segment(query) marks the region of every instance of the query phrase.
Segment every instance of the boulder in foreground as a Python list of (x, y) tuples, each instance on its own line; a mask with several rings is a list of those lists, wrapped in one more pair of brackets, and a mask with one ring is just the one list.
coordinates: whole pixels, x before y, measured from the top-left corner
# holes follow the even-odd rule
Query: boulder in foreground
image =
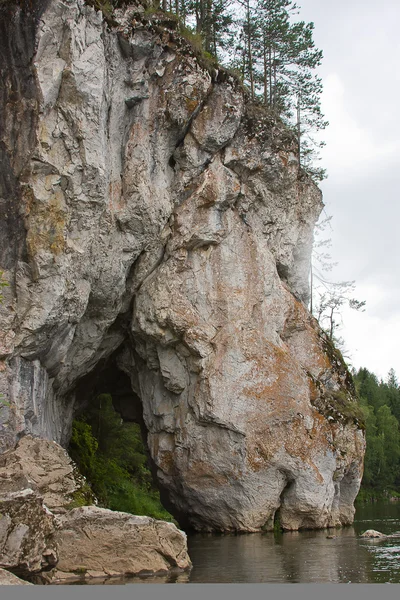
[(58, 518), (60, 529), (58, 533), (57, 540), (60, 559), (53, 575), (53, 581), (66, 579), (68, 574), (71, 578), (85, 574), (99, 577), (129, 574), (136, 575), (156, 573), (161, 574), (175, 569), (184, 571), (191, 568), (191, 562), (187, 552), (187, 544), (186, 535), (173, 524), (143, 516), (134, 516), (130, 514), (86, 505), (72, 510)]
[(57, 562), (57, 551), (55, 540), (56, 525), (54, 516), (43, 503), (43, 498), (29, 488), (21, 491), (7, 493), (0, 495), (0, 566), (23, 576), (27, 576), (53, 567)]

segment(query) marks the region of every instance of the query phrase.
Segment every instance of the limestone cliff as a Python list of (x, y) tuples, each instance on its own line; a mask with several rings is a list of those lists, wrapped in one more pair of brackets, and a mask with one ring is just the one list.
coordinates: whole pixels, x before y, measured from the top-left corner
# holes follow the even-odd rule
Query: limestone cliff
[(351, 523), (362, 473), (364, 434), (353, 412), (352, 388), (342, 358), (331, 348), (306, 308), (313, 227), (322, 207), (320, 190), (300, 171), (294, 138), (271, 114), (251, 103), (239, 84), (227, 72), (205, 69), (168, 22), (142, 18), (140, 8), (116, 11), (116, 24), (105, 23), (102, 14), (80, 0), (51, 0), (45, 5), (2, 6), (0, 41), (2, 54), (0, 109), (1, 266), (9, 283), (1, 310), (0, 386), (5, 396), (1, 410), (1, 450), (11, 447), (26, 432), (67, 445), (73, 414), (96, 392), (110, 390), (123, 417), (143, 423), (153, 467), (166, 504), (182, 523), (203, 530), (256, 530), (272, 527), (276, 510), (286, 530)]

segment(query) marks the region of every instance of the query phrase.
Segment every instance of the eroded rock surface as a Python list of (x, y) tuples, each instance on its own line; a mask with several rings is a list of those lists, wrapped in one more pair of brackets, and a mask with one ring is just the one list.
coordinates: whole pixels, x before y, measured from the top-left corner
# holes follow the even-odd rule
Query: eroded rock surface
[(54, 516), (43, 504), (43, 499), (35, 492), (28, 488), (21, 491), (0, 494), (0, 567), (9, 569), (18, 574), (26, 576), (51, 568), (57, 563), (58, 555), (55, 540), (56, 525)]
[(81, 480), (65, 450), (53, 441), (24, 436), (16, 447), (0, 456), (0, 565), (29, 578), (36, 583), (46, 583), (74, 578), (154, 574), (170, 575), (175, 571), (184, 571), (192, 567), (187, 552), (187, 536), (171, 523), (90, 506), (70, 510), (66, 510), (75, 492), (80, 490)]
[(90, 506), (73, 509), (58, 519), (60, 530), (57, 537), (60, 559), (53, 577), (53, 581), (80, 574), (99, 577), (129, 574), (166, 573), (172, 570), (187, 570), (192, 566), (187, 551), (186, 535), (171, 523)]
[(9, 20), (2, 19), (2, 116), (7, 118), (0, 145), (4, 155), (1, 198), (7, 212), (6, 227), (12, 250), (4, 248), (0, 265), (9, 283), (1, 309), (0, 385), (5, 397), (0, 413), (2, 451), (14, 446), (16, 438), (28, 432), (67, 445), (74, 411), (82, 409), (92, 394), (128, 375), (131, 391), (119, 405), (122, 416), (143, 419), (153, 466), (167, 505), (183, 524), (204, 530), (257, 530), (272, 527), (277, 509), (283, 528), (332, 526), (351, 522), (361, 478), (365, 440), (355, 413), (352, 386), (340, 356), (331, 348), (306, 308), (313, 227), (322, 207), (320, 190), (300, 171), (294, 138), (275, 118), (250, 102), (238, 84), (227, 73), (209, 72), (201, 67), (188, 46), (176, 33), (142, 18), (135, 8), (117, 12), (118, 26), (109, 27), (99, 13), (79, 0), (51, 1), (40, 9), (8, 6)]
[(46, 507), (54, 513), (65, 512), (66, 508), (71, 502), (75, 493), (81, 490), (84, 482), (66, 451), (54, 441), (37, 438), (27, 435), (20, 440), (15, 448), (0, 455), (0, 487), (1, 493), (22, 491), (26, 488), (31, 488), (41, 496)]

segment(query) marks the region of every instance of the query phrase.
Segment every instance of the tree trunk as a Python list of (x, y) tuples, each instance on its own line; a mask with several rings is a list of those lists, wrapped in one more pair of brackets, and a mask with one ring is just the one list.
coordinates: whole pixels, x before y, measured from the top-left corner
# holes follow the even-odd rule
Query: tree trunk
[(263, 61), (264, 73), (263, 77), (264, 81), (264, 104), (267, 105), (268, 103), (268, 73), (267, 66), (266, 45), (266, 39), (265, 34), (264, 32), (263, 39)]
[(251, 38), (251, 34), (250, 29), (251, 25), (250, 18), (250, 7), (249, 0), (247, 0), (247, 35), (248, 57), (248, 62), (250, 82), (251, 93), (251, 97), (254, 101), (254, 84), (253, 63), (252, 55)]
[(331, 313), (329, 318), (330, 320), (330, 327), (329, 340), (333, 342), (334, 324), (334, 307), (331, 308)]
[(213, 0), (206, 0), (206, 7), (205, 20), (203, 25), (204, 39), (204, 47), (207, 52), (211, 53), (212, 49), (212, 18)]
[(268, 59), (269, 89), (269, 104), (272, 108), (273, 101), (272, 92), (272, 53), (271, 46), (269, 43), (268, 52)]
[(273, 54), (273, 82), (272, 99), (272, 103), (274, 107), (276, 103), (276, 89), (277, 79), (276, 58), (276, 50), (274, 47)]
[(298, 150), (299, 162), (299, 166), (301, 166), (301, 119), (300, 98), (300, 94), (298, 94), (297, 99), (297, 142)]

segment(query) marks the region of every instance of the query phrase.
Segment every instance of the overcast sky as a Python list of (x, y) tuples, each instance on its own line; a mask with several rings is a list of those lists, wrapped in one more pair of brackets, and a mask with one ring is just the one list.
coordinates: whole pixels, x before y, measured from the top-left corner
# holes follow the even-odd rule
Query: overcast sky
[(343, 317), (344, 325), (340, 333), (345, 340), (350, 364), (357, 368), (363, 365), (384, 379), (392, 366), (400, 379), (400, 238), (399, 234), (400, 214), (399, 194), (400, 174), (400, 127), (399, 110), (400, 88), (400, 0), (334, 0), (299, 0), (301, 19), (315, 22), (314, 38), (317, 47), (323, 50), (324, 58), (320, 73), (324, 83), (323, 111), (330, 124), (323, 134), (327, 144), (323, 152), (322, 166), (327, 168), (329, 176), (321, 185), (327, 214), (332, 215), (332, 230), (326, 233), (332, 240), (331, 254), (338, 265), (331, 276), (333, 280), (356, 280), (355, 298), (366, 301), (366, 312), (345, 311)]

